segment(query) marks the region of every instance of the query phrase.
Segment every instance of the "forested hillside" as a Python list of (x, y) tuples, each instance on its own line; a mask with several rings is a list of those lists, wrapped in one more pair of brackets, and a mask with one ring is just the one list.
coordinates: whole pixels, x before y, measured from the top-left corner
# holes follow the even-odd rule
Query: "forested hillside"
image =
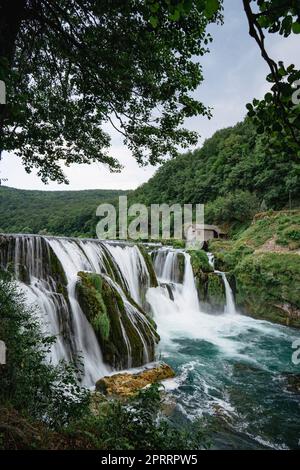
[(95, 237), (95, 214), (97, 206), (104, 202), (109, 202), (125, 192), (116, 190), (96, 190), (74, 191), (45, 191), (23, 190), (15, 189), (7, 187), (0, 187), (0, 232), (21, 233), (37, 233), (42, 232), (54, 235), (77, 236), (85, 235)]
[(289, 206), (290, 198), (292, 207), (298, 207), (300, 196), (300, 168), (298, 156), (284, 154), (277, 158), (263, 146), (261, 138), (255, 131), (249, 120), (232, 127), (217, 131), (211, 138), (206, 141), (201, 149), (180, 156), (164, 164), (150, 180), (131, 194), (131, 198), (136, 201), (148, 204), (165, 202), (172, 203), (206, 203), (207, 220), (216, 223), (227, 223), (240, 222), (251, 219), (254, 213), (261, 209), (280, 209)]

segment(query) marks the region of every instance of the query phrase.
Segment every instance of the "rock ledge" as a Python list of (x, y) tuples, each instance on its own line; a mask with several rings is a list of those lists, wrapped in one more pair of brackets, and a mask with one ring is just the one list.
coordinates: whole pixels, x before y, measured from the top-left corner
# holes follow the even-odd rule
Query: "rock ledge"
[(110, 376), (106, 376), (97, 381), (96, 386), (96, 390), (108, 395), (116, 395), (126, 397), (133, 395), (146, 386), (175, 376), (175, 373), (169, 365), (163, 363), (153, 368), (144, 370), (138, 373), (120, 373)]

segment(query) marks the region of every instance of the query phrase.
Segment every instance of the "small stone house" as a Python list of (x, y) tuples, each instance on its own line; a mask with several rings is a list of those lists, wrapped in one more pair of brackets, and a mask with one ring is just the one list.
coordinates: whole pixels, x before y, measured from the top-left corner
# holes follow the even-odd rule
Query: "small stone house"
[(226, 238), (226, 233), (217, 226), (216, 225), (200, 224), (189, 224), (185, 229), (185, 236), (187, 243), (192, 243), (195, 241), (202, 242), (206, 242), (212, 239), (219, 238)]

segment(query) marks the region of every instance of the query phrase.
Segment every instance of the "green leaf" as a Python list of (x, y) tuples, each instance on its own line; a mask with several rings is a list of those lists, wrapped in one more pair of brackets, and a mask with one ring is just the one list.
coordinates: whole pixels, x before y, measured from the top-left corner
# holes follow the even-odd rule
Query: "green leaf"
[(293, 22), (292, 29), (293, 33), (296, 34), (300, 34), (300, 24), (299, 22), (295, 22), (294, 24)]
[(268, 92), (265, 96), (265, 101), (268, 103), (272, 102), (273, 98), (273, 97), (272, 93)]
[(263, 28), (267, 28), (270, 24), (270, 20), (265, 16), (261, 16), (258, 20), (259, 25)]
[(156, 28), (158, 23), (158, 18), (154, 16), (151, 16), (149, 20), (151, 25), (152, 25), (153, 28)]
[(170, 19), (173, 21), (178, 21), (181, 15), (180, 11), (179, 9), (175, 9), (174, 13), (171, 16), (170, 14)]
[(218, 10), (220, 5), (219, 2), (219, 0), (207, 0), (204, 12), (205, 16), (209, 19), (211, 19)]

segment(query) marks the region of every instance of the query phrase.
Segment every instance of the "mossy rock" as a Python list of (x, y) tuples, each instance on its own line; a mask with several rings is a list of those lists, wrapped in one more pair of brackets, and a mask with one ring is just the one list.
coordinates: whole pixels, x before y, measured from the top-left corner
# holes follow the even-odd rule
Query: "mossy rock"
[[(125, 307), (123, 299), (118, 291), (101, 275), (92, 273), (78, 272), (79, 280), (76, 287), (77, 297), (83, 311), (93, 327), (101, 348), (105, 362), (118, 369), (134, 366), (139, 366), (145, 363), (144, 350), (144, 342), (147, 346), (147, 350), (149, 357), (149, 361), (153, 361), (155, 354), (155, 345), (159, 338), (152, 323), (139, 306), (138, 312), (132, 313), (134, 319), (130, 318), (128, 312)], [(133, 308), (137, 307), (132, 303)]]
[(106, 306), (102, 296), (103, 284), (103, 278), (99, 275), (91, 273), (79, 272), (78, 275), (80, 279), (76, 286), (77, 296), (82, 309), (93, 328), (97, 336), (101, 336), (101, 339), (106, 340), (109, 338), (110, 330), (110, 321), (107, 312)]
[(211, 308), (215, 310), (223, 310), (225, 305), (226, 301), (225, 289), (223, 280), (221, 276), (215, 273), (209, 273), (207, 280), (207, 287), (206, 302), (210, 304)]
[(141, 244), (139, 244), (138, 247), (139, 250), (144, 259), (149, 275), (150, 279), (150, 287), (157, 287), (158, 285), (158, 283), (155, 271), (153, 265), (151, 257), (144, 246)]
[(229, 280), (236, 294), (236, 302), (239, 310), (254, 317), (290, 326), (300, 327), (300, 257), (296, 250), (299, 248), (300, 232), (300, 210), (292, 211), (269, 212), (256, 215), (250, 227), (237, 236), (235, 240), (214, 240), (209, 243), (209, 250), (214, 254), (216, 270), (229, 271), (235, 276)]
[(256, 318), (259, 318), (282, 324), (296, 327), (300, 327), (300, 258), (298, 254), (284, 253), (260, 253), (247, 256), (238, 264), (235, 270), (236, 282), (236, 298), (238, 306), (246, 313)]
[(213, 270), (212, 266), (210, 266), (206, 252), (202, 250), (189, 250), (188, 252), (190, 256), (192, 268), (193, 270), (194, 276), (197, 276), (202, 273), (208, 273), (213, 271)]

